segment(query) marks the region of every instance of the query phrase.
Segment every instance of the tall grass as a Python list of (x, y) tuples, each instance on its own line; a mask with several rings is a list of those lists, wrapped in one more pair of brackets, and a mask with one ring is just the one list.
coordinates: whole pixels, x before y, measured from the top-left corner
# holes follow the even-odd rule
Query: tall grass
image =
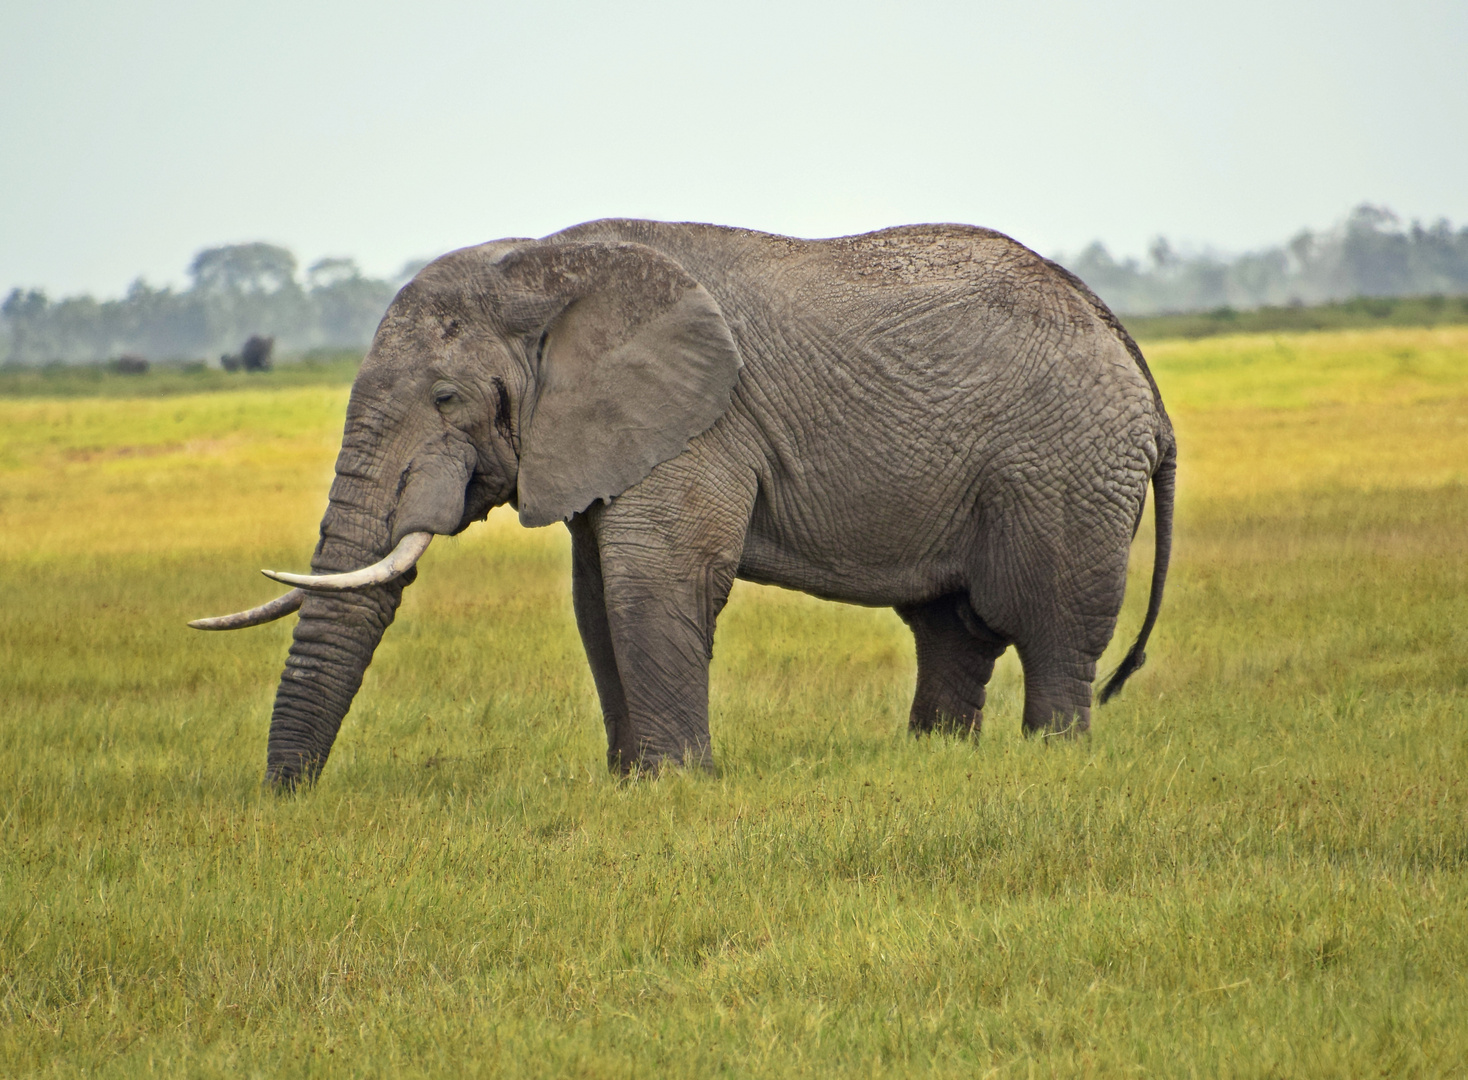
[[(1012, 656), (1001, 661), (980, 740), (909, 739), (903, 725), (914, 672), (910, 640), (895, 616), (741, 584), (720, 621), (711, 714), (719, 772), (624, 785), (604, 774), (600, 717), (570, 611), (565, 533), (521, 530), (506, 514), (430, 550), (314, 791), (281, 799), (260, 790), (267, 714), (290, 626), (202, 636), (181, 624), (274, 595), (256, 567), (306, 565), (339, 434), (345, 387), (278, 388), (169, 398), (0, 401), (0, 1072), (9, 1075), (829, 1075), (1455, 1075), (1468, 1068), (1468, 709), (1468, 329), (1157, 342), (1147, 349), (1182, 439), (1179, 530), (1164, 617), (1145, 668), (1079, 744), (1045, 745), (1019, 737), (1021, 683)], [(1113, 664), (1141, 619), (1150, 554), (1150, 522), (1142, 530)]]

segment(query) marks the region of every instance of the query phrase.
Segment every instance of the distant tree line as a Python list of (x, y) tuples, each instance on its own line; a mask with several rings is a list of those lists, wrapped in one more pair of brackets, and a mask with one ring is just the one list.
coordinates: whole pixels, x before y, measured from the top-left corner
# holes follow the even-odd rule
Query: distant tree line
[(1362, 297), (1453, 296), (1468, 294), (1468, 225), (1455, 230), (1445, 218), (1426, 226), (1414, 220), (1408, 227), (1387, 208), (1362, 204), (1337, 226), (1320, 234), (1305, 230), (1283, 245), (1228, 258), (1210, 253), (1182, 255), (1163, 236), (1152, 242), (1147, 265), (1135, 259), (1117, 260), (1097, 241), (1072, 258), (1063, 256), (1058, 260), (1082, 278), (1117, 312), (1130, 315), (1195, 312), (1224, 308), (1248, 310), (1266, 306), (1307, 306)]
[[(155, 288), (138, 279), (121, 299), (99, 301), (87, 295), (52, 300), (40, 289), (13, 289), (0, 306), (0, 364), (91, 363), (125, 355), (151, 359), (209, 359), (235, 353), (253, 334), (273, 338), (280, 352), (300, 352), (317, 347), (365, 347), (397, 287), (420, 269), (423, 262), (408, 263), (393, 282), (364, 276), (351, 259), (327, 258), (310, 265), (301, 280), (294, 254), (281, 246), (255, 243), (207, 248), (191, 261), (187, 289)], [(1142, 315), (1314, 305), (1361, 297), (1468, 296), (1468, 225), (1455, 230), (1448, 221), (1406, 225), (1386, 208), (1362, 204), (1335, 228), (1319, 233), (1303, 231), (1283, 245), (1236, 256), (1179, 253), (1161, 236), (1151, 246), (1148, 262), (1114, 258), (1099, 241), (1060, 261), (1087, 282), (1120, 314)]]
[(423, 263), (405, 265), (396, 282), (365, 277), (351, 258), (325, 258), (311, 264), (300, 279), (296, 257), (286, 248), (261, 242), (209, 248), (198, 253), (189, 266), (190, 285), (182, 290), (153, 287), (138, 278), (122, 298), (100, 301), (86, 294), (52, 301), (42, 290), (14, 288), (0, 305), (0, 362), (30, 365), (52, 362), (87, 363), (128, 355), (153, 359), (207, 359), (216, 364), (222, 354), (237, 353), (251, 336), (273, 337), (278, 349), (294, 353), (321, 347), (362, 347), (368, 342), (399, 284), (418, 270)]

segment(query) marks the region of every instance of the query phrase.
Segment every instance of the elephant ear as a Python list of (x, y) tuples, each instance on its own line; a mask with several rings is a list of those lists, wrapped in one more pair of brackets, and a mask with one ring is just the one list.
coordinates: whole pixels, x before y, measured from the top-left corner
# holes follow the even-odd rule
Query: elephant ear
[(533, 393), (521, 420), (518, 502), (521, 523), (533, 527), (568, 519), (599, 499), (612, 499), (647, 476), (655, 466), (684, 452), (690, 439), (708, 429), (727, 410), (742, 361), (717, 301), (675, 261), (649, 247), (633, 243), (547, 243), (526, 245), (496, 261), (501, 283), (500, 315), (509, 331), (538, 335), (532, 357), (536, 368)]

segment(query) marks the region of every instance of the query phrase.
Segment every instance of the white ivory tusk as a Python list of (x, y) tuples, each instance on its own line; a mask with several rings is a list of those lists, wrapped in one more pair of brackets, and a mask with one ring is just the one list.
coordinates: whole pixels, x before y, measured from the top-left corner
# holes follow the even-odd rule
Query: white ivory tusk
[(405, 536), (388, 556), (373, 565), (351, 572), (316, 576), (264, 570), (265, 576), (277, 581), (310, 590), (339, 591), (356, 589), (389, 582), (411, 569), (429, 546), (434, 534), (427, 532), (414, 532)]
[(299, 609), (305, 596), (304, 590), (297, 588), (267, 603), (243, 612), (218, 617), (198, 619), (187, 623), (190, 628), (213, 631), (238, 629), (259, 625), (279, 619)]

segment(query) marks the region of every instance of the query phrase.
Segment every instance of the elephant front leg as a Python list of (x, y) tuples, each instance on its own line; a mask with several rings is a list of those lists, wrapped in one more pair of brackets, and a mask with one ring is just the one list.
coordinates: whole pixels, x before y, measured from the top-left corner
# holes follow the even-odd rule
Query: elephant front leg
[(572, 583), (573, 605), (579, 631), (592, 673), (603, 714), (608, 743), (607, 758), (609, 769), (624, 773), (637, 756), (623, 685), (617, 665), (607, 614), (600, 558), (595, 533), (585, 515), (577, 515), (569, 524), (572, 541)]
[(708, 712), (709, 669), (715, 625), (735, 578), (755, 493), (755, 478), (723, 461), (710, 462), (707, 444), (658, 467), (648, 478), (608, 504), (595, 505), (582, 515), (587, 532), (595, 537), (606, 630), (625, 709), (625, 733), (618, 713), (607, 710), (621, 769), (655, 772), (667, 763), (712, 767)]
[(976, 734), (981, 726), (987, 686), (996, 661), (1008, 644), (974, 615), (965, 594), (954, 594), (931, 601), (897, 608), (897, 612), (914, 633), (918, 669), (916, 690), (908, 723), (913, 734), (924, 734), (936, 730), (957, 734)]
[(709, 669), (714, 622), (732, 584), (735, 565), (724, 567), (706, 567), (687, 575), (671, 569), (651, 576), (605, 574), (604, 590), (607, 624), (626, 705), (628, 740), (619, 747), (621, 769), (657, 772), (665, 763), (713, 768), (708, 717)]

